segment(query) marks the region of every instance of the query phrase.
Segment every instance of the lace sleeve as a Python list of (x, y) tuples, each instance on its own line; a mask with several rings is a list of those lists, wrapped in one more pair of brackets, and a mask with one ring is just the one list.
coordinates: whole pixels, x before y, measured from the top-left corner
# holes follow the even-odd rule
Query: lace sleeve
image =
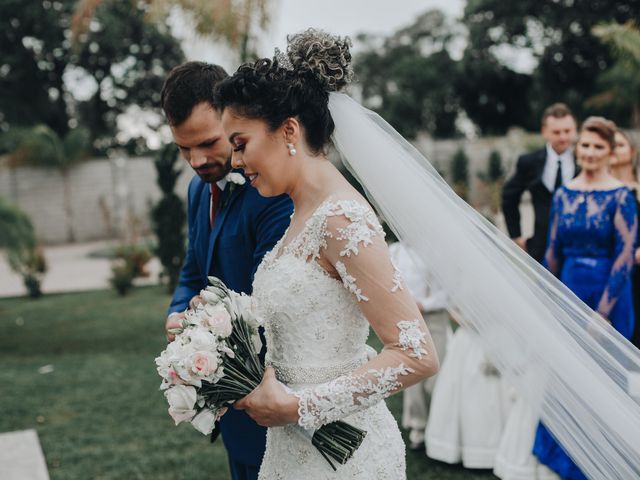
[(554, 196), (550, 217), (550, 226), (547, 244), (547, 248), (544, 259), (544, 265), (554, 276), (559, 277), (562, 266), (562, 252), (558, 230), (560, 217), (562, 213), (562, 189), (558, 190)]
[(346, 288), (354, 297), (364, 315), (384, 345), (380, 354), (354, 371), (329, 382), (307, 388), (297, 392), (299, 408), (299, 424), (306, 428), (316, 428), (368, 407), (397, 391), (411, 385), (436, 372), (438, 368), (438, 360), (427, 328), (414, 300), (402, 284), (392, 263), (382, 229), (370, 207), (354, 200), (338, 202), (327, 218), (325, 235), (327, 240), (320, 259), (327, 267), (332, 266)]
[(615, 239), (614, 260), (607, 285), (598, 305), (598, 312), (607, 318), (611, 312), (624, 286), (629, 279), (634, 263), (634, 256), (638, 223), (635, 201), (630, 191), (626, 189), (622, 189), (618, 200), (618, 204), (613, 218)]

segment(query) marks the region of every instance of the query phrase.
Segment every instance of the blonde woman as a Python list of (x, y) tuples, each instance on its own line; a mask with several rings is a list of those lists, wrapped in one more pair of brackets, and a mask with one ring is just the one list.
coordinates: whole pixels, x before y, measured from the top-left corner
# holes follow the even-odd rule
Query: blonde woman
[[(637, 168), (638, 154), (638, 149), (633, 143), (628, 135), (619, 128), (615, 135), (615, 140), (616, 144), (610, 166), (610, 174), (628, 186), (635, 194), (637, 206), (640, 206), (640, 184), (638, 181), (638, 172)], [(638, 347), (640, 347), (640, 330), (639, 326), (640, 320), (640, 247), (635, 250), (635, 267), (632, 277), (632, 286), (635, 317), (636, 323), (631, 341)]]

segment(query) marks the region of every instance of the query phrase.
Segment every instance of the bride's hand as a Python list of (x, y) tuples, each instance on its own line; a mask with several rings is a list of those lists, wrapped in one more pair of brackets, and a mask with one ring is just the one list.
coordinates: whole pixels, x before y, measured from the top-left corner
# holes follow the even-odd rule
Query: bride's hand
[(258, 424), (266, 427), (281, 426), (297, 422), (298, 418), (298, 401), (295, 395), (287, 393), (282, 384), (280, 384), (276, 378), (275, 373), (272, 367), (267, 367), (261, 382), (250, 394), (234, 403), (233, 406), (238, 410), (245, 410), (250, 417)]

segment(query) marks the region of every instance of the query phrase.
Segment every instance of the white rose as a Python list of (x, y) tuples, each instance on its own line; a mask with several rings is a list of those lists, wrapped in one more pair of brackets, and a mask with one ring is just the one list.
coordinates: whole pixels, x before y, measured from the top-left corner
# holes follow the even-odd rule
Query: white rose
[(231, 172), (226, 176), (226, 180), (233, 183), (240, 185), (243, 185), (246, 181), (245, 177), (239, 173), (237, 172)]
[(224, 343), (220, 343), (218, 346), (218, 351), (225, 354), (226, 355), (231, 358), (235, 358), (235, 354), (233, 350), (232, 350)]
[(208, 436), (213, 430), (217, 416), (212, 411), (208, 409), (204, 409), (190, 421), (195, 429)]
[(194, 387), (181, 385), (177, 385), (165, 391), (165, 396), (169, 404), (169, 413), (173, 419), (176, 425), (184, 421), (187, 421), (192, 419), (196, 412), (194, 409), (197, 397), (196, 391)]
[(216, 290), (207, 288), (207, 289), (201, 291), (200, 294), (201, 298), (208, 304), (215, 305), (220, 303), (226, 296), (220, 290)]
[(217, 335), (223, 338), (228, 337), (232, 332), (231, 316), (225, 308), (221, 306), (211, 307), (207, 310), (206, 325)]
[(185, 316), (184, 323), (188, 326), (199, 325), (201, 321), (201, 310), (198, 308), (194, 309), (190, 309), (185, 312)]
[(215, 313), (224, 312), (228, 314), (228, 311), (226, 307), (224, 302), (220, 302), (222, 303), (214, 304), (207, 304), (202, 308), (204, 309), (203, 314), (204, 317), (207, 317)]
[(212, 351), (216, 350), (217, 342), (216, 338), (207, 328), (201, 327), (192, 329), (190, 337), (190, 347), (192, 351), (205, 350)]

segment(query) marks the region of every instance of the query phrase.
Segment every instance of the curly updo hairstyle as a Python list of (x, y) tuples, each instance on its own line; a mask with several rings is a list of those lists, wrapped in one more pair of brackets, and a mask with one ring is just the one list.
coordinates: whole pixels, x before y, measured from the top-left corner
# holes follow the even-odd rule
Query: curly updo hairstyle
[(273, 59), (261, 59), (252, 64), (243, 64), (235, 74), (219, 83), (214, 94), (216, 104), (223, 110), (228, 107), (244, 117), (264, 120), (272, 131), (280, 127), (287, 118), (294, 117), (302, 124), (306, 141), (313, 154), (322, 153), (334, 129), (334, 124), (328, 109), (329, 92), (341, 91), (350, 81), (353, 74), (350, 67), (351, 59), (349, 38), (336, 37), (315, 29), (309, 29), (289, 37), (286, 56), (277, 51)]

